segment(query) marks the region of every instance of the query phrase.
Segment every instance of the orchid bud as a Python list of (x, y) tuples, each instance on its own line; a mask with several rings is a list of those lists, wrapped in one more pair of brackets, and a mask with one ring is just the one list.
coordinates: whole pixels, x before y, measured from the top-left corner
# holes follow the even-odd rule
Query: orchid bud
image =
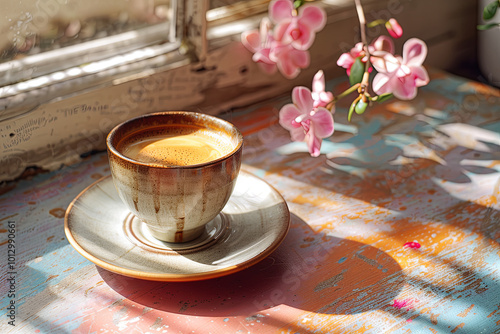
[(348, 114), (348, 120), (350, 123), (352, 115), (355, 112), (360, 115), (364, 113), (365, 112), (368, 105), (368, 102), (364, 96), (360, 95), (351, 103)]
[(396, 19), (392, 18), (385, 23), (385, 25), (390, 35), (394, 38), (399, 38), (402, 36), (403, 32), (403, 30), (399, 23), (398, 23)]
[(368, 105), (369, 104), (362, 99), (360, 100), (359, 100), (355, 107), (355, 112), (360, 115), (364, 113), (365, 112)]

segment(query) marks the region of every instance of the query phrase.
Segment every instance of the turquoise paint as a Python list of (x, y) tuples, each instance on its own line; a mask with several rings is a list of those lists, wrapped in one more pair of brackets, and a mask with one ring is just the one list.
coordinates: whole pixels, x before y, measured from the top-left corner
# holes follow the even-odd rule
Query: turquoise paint
[[(65, 237), (62, 218), (56, 218), (49, 214), (50, 209), (59, 208), (65, 209), (73, 199), (88, 185), (95, 181), (89, 174), (100, 173), (105, 175), (106, 163), (102, 166), (92, 168), (92, 163), (100, 160), (100, 154), (91, 157), (86, 161), (65, 170), (39, 174), (30, 180), (20, 180), (15, 189), (3, 196), (7, 195), (14, 199), (19, 199), (19, 202), (10, 207), (4, 207), (0, 213), (5, 216), (18, 213), (12, 220), (16, 221), (16, 250), (21, 254), (17, 258), (16, 268), (18, 274), (16, 304), (20, 307), (33, 296), (43, 291), (50, 285), (57, 284), (74, 272), (92, 263), (79, 255), (69, 244)], [(55, 185), (66, 182), (73, 178), (80, 180), (87, 178), (87, 182), (80, 182), (77, 189), (71, 182), (71, 187), (66, 187), (62, 197), (60, 191), (43, 191)], [(33, 232), (38, 234), (36, 249), (36, 253), (22, 253), (23, 248), (26, 249), (28, 243), (33, 243), (26, 238)], [(6, 307), (9, 301), (6, 297), (0, 301), (0, 309)], [(45, 210), (37, 210), (36, 216), (30, 213), (43, 203)], [(73, 270), (65, 272), (59, 269), (73, 267)], [(37, 201), (36, 205), (26, 204), (30, 200)], [(1, 221), (0, 226), (3, 229), (7, 221)], [(35, 258), (42, 258), (40, 262), (35, 262)], [(79, 175), (73, 175), (73, 171), (78, 171)], [(49, 276), (57, 275), (48, 281)], [(53, 237), (51, 241), (46, 241), (49, 237)], [(46, 221), (53, 221), (48, 225)]]
[[(481, 125), (479, 125), (481, 128), (495, 132), (498, 134), (500, 134), (500, 121), (496, 122), (493, 122)], [(498, 143), (495, 144), (500, 145), (500, 143), (496, 142)], [(500, 110), (500, 107), (499, 108)]]

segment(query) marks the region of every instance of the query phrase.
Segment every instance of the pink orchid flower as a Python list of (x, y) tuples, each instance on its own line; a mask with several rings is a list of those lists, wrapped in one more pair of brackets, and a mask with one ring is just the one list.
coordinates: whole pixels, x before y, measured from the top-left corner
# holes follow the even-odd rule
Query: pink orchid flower
[[(346, 69), (347, 75), (350, 75), (351, 68), (354, 63), (356, 58), (362, 57), (361, 61), (366, 64), (367, 58), (365, 52), (363, 49), (363, 44), (360, 42), (355, 45), (350, 51), (341, 55), (337, 61), (337, 65), (342, 67)], [(379, 52), (383, 52), (394, 53), (394, 45), (392, 41), (389, 37), (382, 35), (373, 41), (368, 50), (372, 54)]]
[(284, 45), (279, 42), (275, 42), (273, 46), (270, 51), (269, 58), (276, 63), (277, 67), (282, 74), (284, 76), (289, 79), (295, 78), (300, 72), (300, 70), (308, 67), (310, 63), (310, 56), (308, 51), (294, 49), (291, 45)]
[(422, 65), (427, 55), (427, 47), (424, 42), (416, 38), (412, 38), (405, 42), (403, 49), (403, 57), (397, 56), (387, 53), (377, 61), (372, 64), (379, 73), (374, 77), (372, 85), (374, 92), (379, 95), (389, 93), (393, 93), (396, 98), (403, 100), (409, 100), (414, 98), (417, 93), (417, 88), (426, 85), (429, 81), (428, 73)]
[(283, 106), (279, 114), (279, 122), (285, 129), (290, 130), (292, 141), (306, 141), (311, 156), (316, 157), (320, 155), (320, 150), (323, 138), (331, 136), (334, 131), (334, 122), (332, 113), (323, 107), (313, 108), (314, 102), (311, 91), (307, 88), (302, 86), (298, 86), (293, 89), (292, 96), (293, 103)]
[(394, 38), (398, 38), (402, 37), (403, 31), (402, 27), (401, 26), (396, 19), (392, 18), (385, 23), (386, 28), (391, 36)]
[(315, 75), (313, 79), (312, 86), (312, 90), (313, 106), (314, 108), (321, 107), (325, 107), (333, 100), (333, 96), (332, 92), (325, 92), (325, 79), (324, 72), (320, 69)]
[(276, 72), (276, 62), (270, 59), (271, 48), (273, 44), (274, 40), (270, 31), (272, 27), (268, 18), (262, 18), (260, 26), (260, 30), (253, 30), (242, 33), (241, 37), (242, 43), (247, 49), (253, 53), (252, 60), (258, 63), (265, 72), (270, 73)]
[(257, 63), (268, 73), (272, 74), (278, 69), (286, 78), (291, 79), (295, 78), (300, 72), (300, 70), (308, 67), (310, 63), (309, 51), (298, 50), (294, 49), (291, 45), (287, 45), (275, 40), (270, 31), (271, 24), (268, 18), (263, 18), (260, 26), (260, 30), (254, 30), (243, 33), (241, 38), (244, 46), (250, 51), (254, 53), (252, 60)]
[(286, 0), (272, 0), (269, 6), (269, 16), (276, 25), (274, 36), (276, 40), (280, 41), (285, 44), (291, 44), (295, 49), (302, 50), (306, 50), (310, 48), (315, 38), (315, 33), (323, 29), (326, 23), (326, 14), (324, 10), (318, 7), (311, 5), (306, 5), (301, 8), (297, 16), (292, 15), (294, 10), (292, 1)]
[(363, 59), (364, 57), (363, 44), (359, 42), (348, 52), (342, 54), (337, 61), (337, 65), (346, 69), (347, 75), (350, 75), (350, 71), (355, 61), (355, 59), (363, 54)]

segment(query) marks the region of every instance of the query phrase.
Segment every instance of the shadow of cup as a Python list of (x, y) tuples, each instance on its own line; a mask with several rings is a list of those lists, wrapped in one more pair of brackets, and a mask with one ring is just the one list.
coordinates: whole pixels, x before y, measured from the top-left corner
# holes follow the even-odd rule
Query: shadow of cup
[(287, 305), (297, 309), (324, 314), (354, 314), (385, 308), (397, 296), (403, 285), (405, 279), (401, 268), (391, 256), (377, 248), (351, 240), (337, 238), (321, 233), (315, 233), (306, 222), (292, 214), (291, 219), (291, 228), (286, 238), (276, 251), (259, 263), (245, 270), (226, 276), (208, 280), (189, 282), (163, 282), (147, 281), (123, 276), (98, 268), (99, 274), (110, 287), (123, 296), (139, 304), (161, 311), (179, 314), (199, 316), (224, 317), (240, 315), (246, 316), (253, 315), (279, 305)]

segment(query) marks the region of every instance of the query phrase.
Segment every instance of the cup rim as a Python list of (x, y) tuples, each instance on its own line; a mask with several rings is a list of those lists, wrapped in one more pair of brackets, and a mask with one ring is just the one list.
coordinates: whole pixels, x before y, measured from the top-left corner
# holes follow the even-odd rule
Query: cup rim
[[(170, 169), (194, 169), (215, 164), (225, 160), (232, 156), (242, 149), (243, 143), (243, 136), (237, 127), (233, 124), (221, 118), (210, 115), (197, 112), (185, 111), (163, 111), (161, 112), (155, 112), (137, 116), (122, 122), (115, 126), (108, 134), (106, 140), (106, 144), (109, 151), (119, 158), (135, 165), (141, 165), (149, 168)], [(156, 116), (171, 115), (173, 114), (190, 114), (208, 118), (216, 122), (221, 123), (235, 130), (237, 137), (237, 145), (232, 151), (216, 159), (201, 163), (189, 165), (173, 166), (162, 165), (153, 163), (142, 162), (128, 157), (119, 152), (112, 143), (114, 136), (119, 129), (125, 125), (136, 121), (142, 119)]]

